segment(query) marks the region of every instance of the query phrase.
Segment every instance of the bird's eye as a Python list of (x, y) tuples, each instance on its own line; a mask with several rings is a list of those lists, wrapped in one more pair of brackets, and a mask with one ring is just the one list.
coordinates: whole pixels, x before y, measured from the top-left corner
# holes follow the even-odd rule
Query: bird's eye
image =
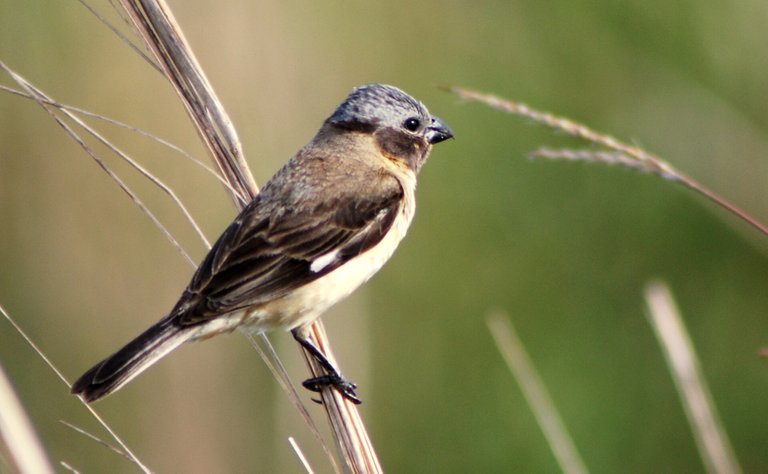
[(408, 130), (412, 132), (414, 132), (419, 129), (420, 125), (420, 123), (419, 119), (415, 118), (411, 117), (413, 118), (409, 118), (404, 121), (403, 126)]

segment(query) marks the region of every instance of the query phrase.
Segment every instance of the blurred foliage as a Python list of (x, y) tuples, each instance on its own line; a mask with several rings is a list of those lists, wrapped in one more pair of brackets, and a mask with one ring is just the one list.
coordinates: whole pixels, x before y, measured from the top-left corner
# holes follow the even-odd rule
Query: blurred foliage
[[(489, 307), (505, 308), (517, 327), (585, 461), (593, 472), (694, 472), (703, 469), (673, 385), (644, 313), (642, 291), (649, 278), (669, 281), (686, 320), (726, 428), (745, 472), (766, 472), (768, 364), (756, 355), (766, 340), (766, 238), (691, 193), (659, 179), (617, 168), (526, 160), (526, 153), (541, 145), (576, 146), (575, 142), (477, 104), (464, 104), (434, 86), (455, 83), (526, 102), (645, 146), (763, 220), (768, 222), (768, 95), (764, 84), (768, 75), (768, 5), (763, 1), (518, 1), (508, 2), (173, 2), (175, 13), (238, 128), (255, 175), (261, 183), (307, 140), (353, 85), (375, 81), (396, 84), (422, 100), (454, 129), (457, 140), (439, 146), (421, 175), (418, 214), (410, 234), (390, 263), (363, 291), (325, 317), (345, 373), (361, 384), (364, 413), (386, 470), (393, 472), (551, 472), (558, 468), (518, 388), (495, 349), (483, 318)], [(71, 380), (165, 313), (193, 271), (144, 216), (35, 103), (0, 92), (0, 301)], [(243, 337), (227, 336), (184, 348), (96, 407), (147, 465), (160, 472), (302, 472), (285, 439), (295, 435), (320, 473), (329, 470), (315, 443)], [(0, 59), (57, 99), (137, 125), (204, 157), (197, 138), (173, 92), (154, 72), (76, 2), (14, 1), (0, 3)], [(64, 460), (83, 472), (135, 472), (128, 463), (57, 422), (62, 418), (106, 438), (93, 420), (8, 324), (0, 322), (0, 361), (13, 380), (54, 461)], [(102, 125), (110, 137), (177, 190), (212, 239), (235, 214), (218, 183), (179, 156), (134, 134)], [(109, 161), (198, 259), (206, 252), (169, 200), (123, 164)], [(279, 352), (297, 380), (306, 375), (290, 337), (275, 334)], [(94, 5), (127, 30), (104, 1)]]

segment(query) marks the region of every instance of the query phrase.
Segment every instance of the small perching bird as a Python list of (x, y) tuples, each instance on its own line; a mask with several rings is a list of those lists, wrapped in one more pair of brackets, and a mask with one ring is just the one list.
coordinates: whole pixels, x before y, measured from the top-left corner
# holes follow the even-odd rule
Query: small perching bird
[(247, 205), (214, 244), (171, 312), (128, 344), (89, 370), (73, 384), (72, 392), (89, 403), (114, 392), (184, 342), (207, 338), (239, 327), (257, 332), (280, 328), (290, 329), (295, 338), (323, 365), (330, 375), (305, 381), (304, 386), (317, 391), (322, 385), (333, 385), (352, 401), (358, 401), (352, 384), (343, 379), (339, 372), (305, 336), (303, 329), (329, 308), (369, 279), (389, 259), (406, 232), (414, 215), (416, 178), (433, 145), (454, 136), (444, 122), (430, 114), (424, 105), (396, 87), (376, 83), (356, 88), (325, 122), (311, 142), (290, 159), (267, 183), (259, 195)]

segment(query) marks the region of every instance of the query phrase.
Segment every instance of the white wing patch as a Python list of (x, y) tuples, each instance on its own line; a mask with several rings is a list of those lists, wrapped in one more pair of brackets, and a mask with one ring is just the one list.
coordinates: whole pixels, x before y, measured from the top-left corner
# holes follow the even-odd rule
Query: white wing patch
[(321, 271), (335, 260), (338, 254), (338, 250), (333, 250), (317, 258), (311, 263), (310, 269), (314, 274)]

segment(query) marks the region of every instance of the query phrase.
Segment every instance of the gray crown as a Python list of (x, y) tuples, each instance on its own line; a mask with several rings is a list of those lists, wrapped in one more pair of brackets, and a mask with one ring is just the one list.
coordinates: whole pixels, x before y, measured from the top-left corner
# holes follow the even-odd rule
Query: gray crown
[(419, 117), (421, 122), (426, 125), (430, 124), (432, 120), (430, 113), (424, 105), (403, 91), (393, 86), (381, 84), (370, 84), (355, 88), (327, 121), (336, 124), (384, 126), (395, 127), (401, 126), (404, 120), (411, 117)]

